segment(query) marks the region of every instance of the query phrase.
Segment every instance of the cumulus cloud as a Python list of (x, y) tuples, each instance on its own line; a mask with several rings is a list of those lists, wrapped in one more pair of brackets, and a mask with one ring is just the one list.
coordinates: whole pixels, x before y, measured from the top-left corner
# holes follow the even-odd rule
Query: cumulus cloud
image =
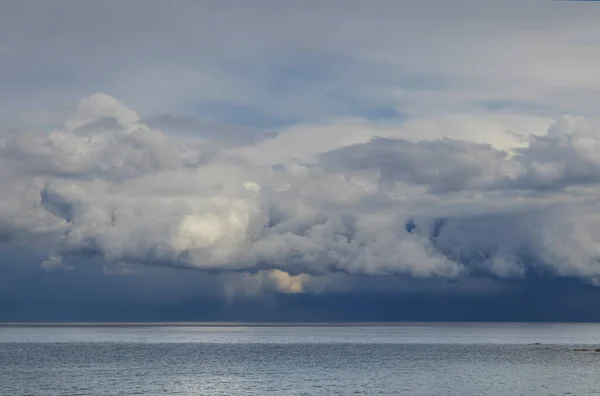
[(106, 274), (132, 273), (132, 264), (246, 274), (244, 279), (258, 279), (259, 288), (269, 287), (284, 293), (316, 292), (331, 285), (336, 276), (438, 278), (458, 280), (472, 277), (520, 279), (529, 275), (579, 277), (595, 283), (600, 277), (600, 208), (596, 200), (600, 170), (598, 157), (599, 121), (581, 117), (561, 117), (543, 134), (536, 133), (511, 148), (500, 148), (488, 143), (449, 138), (422, 140), (374, 136), (379, 127), (363, 123), (356, 135), (360, 138), (339, 141), (337, 129), (323, 139), (323, 146), (311, 146), (310, 133), (303, 145), (288, 144), (283, 163), (277, 156), (254, 160), (283, 142), (299, 140), (297, 129), (284, 130), (252, 145), (240, 137), (243, 151), (213, 144), (210, 134), (198, 139), (171, 136), (140, 121), (137, 113), (108, 95), (96, 94), (82, 100), (74, 115), (49, 133), (30, 131), (3, 131), (0, 141), (0, 181), (11, 188), (0, 191), (0, 221), (1, 243), (8, 244), (14, 240), (45, 241), (37, 247), (49, 257), (40, 265), (47, 270), (71, 268), (64, 260), (71, 257), (98, 257), (106, 263)]

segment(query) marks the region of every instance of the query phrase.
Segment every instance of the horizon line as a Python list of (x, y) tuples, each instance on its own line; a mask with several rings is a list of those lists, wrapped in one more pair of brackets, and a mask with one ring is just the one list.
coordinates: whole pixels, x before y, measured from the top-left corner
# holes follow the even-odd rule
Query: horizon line
[(179, 322), (175, 321), (121, 322), (107, 322), (75, 321), (71, 322), (63, 321), (0, 321), (0, 327), (172, 327), (268, 327), (395, 327), (429, 325), (447, 325), (451, 324), (474, 325), (531, 324), (600, 324), (600, 321), (390, 321), (372, 322), (368, 321), (344, 322), (254, 322), (232, 321), (185, 321)]

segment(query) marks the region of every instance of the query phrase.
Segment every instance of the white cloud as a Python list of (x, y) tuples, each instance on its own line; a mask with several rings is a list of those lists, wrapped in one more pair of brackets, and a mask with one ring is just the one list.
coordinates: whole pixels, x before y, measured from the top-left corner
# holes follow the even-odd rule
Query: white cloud
[[(261, 273), (260, 280), (258, 290), (268, 286), (283, 292), (317, 291), (332, 285), (322, 280), (337, 273), (351, 275), (462, 278), (473, 274), (518, 279), (532, 272), (547, 271), (556, 275), (582, 277), (593, 281), (600, 276), (596, 266), (600, 256), (600, 224), (593, 213), (599, 209), (595, 199), (600, 172), (596, 154), (600, 131), (598, 120), (581, 117), (561, 117), (544, 134), (536, 127), (527, 139), (516, 143), (510, 151), (472, 141), (440, 138), (443, 131), (437, 123), (421, 123), (419, 128), (429, 140), (419, 140), (417, 135), (402, 136), (402, 126), (388, 129), (362, 121), (345, 124), (364, 137), (347, 141), (325, 136), (322, 143), (309, 132), (299, 152), (313, 163), (300, 165), (295, 154), (269, 160), (267, 146), (296, 147), (285, 143), (299, 136), (298, 129), (284, 130), (269, 140), (238, 152), (225, 148), (204, 161), (197, 160), (211, 143), (174, 139), (139, 122), (132, 111), (112, 98), (96, 95), (84, 100), (74, 118), (87, 123), (66, 121), (65, 126), (46, 134), (5, 134), (1, 142), (2, 184), (14, 187), (0, 194), (0, 227), (10, 238), (43, 239), (49, 258), (41, 266), (46, 269), (64, 268), (63, 256), (100, 256), (107, 264), (108, 273), (132, 263), (205, 270)], [(253, 150), (258, 160), (264, 152), (264, 161), (240, 162), (241, 157)], [(374, 131), (389, 130), (392, 137), (371, 140)], [(343, 135), (343, 124), (334, 127), (332, 136)], [(455, 124), (463, 120), (468, 130), (471, 118), (455, 118)], [(270, 167), (284, 157), (284, 165)], [(117, 121), (105, 122), (107, 115)]]
[[(468, 7), (446, 2), (431, 4), (390, 2), (299, 5), (265, 1), (259, 7), (186, 4), (168, 8), (157, 2), (145, 2), (143, 8), (113, 3), (104, 5), (80, 4), (67, 8), (38, 4), (26, 13), (13, 4), (0, 15), (1, 54), (0, 74), (9, 82), (0, 97), (0, 184), (0, 242), (25, 242), (49, 255), (43, 268), (59, 268), (67, 256), (97, 256), (107, 262), (107, 273), (118, 272), (132, 263), (237, 272), (241, 282), (255, 282), (248, 294), (266, 287), (286, 292), (312, 291), (333, 286), (325, 280), (348, 276), (475, 277), (523, 278), (534, 272), (581, 277), (597, 282), (600, 234), (595, 214), (600, 174), (600, 124), (594, 116), (599, 98), (597, 7), (571, 2), (469, 2)], [(226, 127), (194, 118), (218, 112), (230, 122), (290, 119), (295, 123), (272, 132), (236, 125)], [(84, 98), (73, 112), (64, 105), (88, 92), (97, 86), (134, 106), (136, 112), (105, 93)], [(184, 123), (187, 133), (169, 134), (168, 126)], [(391, 120), (368, 114), (396, 110)]]

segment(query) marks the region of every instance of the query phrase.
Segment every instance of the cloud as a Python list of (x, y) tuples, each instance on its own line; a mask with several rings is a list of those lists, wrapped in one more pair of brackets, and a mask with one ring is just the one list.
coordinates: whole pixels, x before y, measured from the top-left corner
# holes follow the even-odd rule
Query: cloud
[(550, 126), (546, 134), (524, 136), (521, 142), (506, 150), (502, 150), (490, 144), (476, 143), (472, 141), (443, 138), (432, 140), (413, 141), (394, 139), (376, 138), (367, 143), (350, 145), (321, 154), (322, 164), (329, 169), (340, 171), (346, 170), (376, 170), (379, 175), (379, 181), (385, 183), (403, 182), (413, 185), (425, 185), (433, 192), (442, 192), (470, 190), (519, 189), (526, 190), (561, 189), (571, 186), (597, 183), (600, 169), (597, 159), (598, 147), (598, 121), (593, 118), (563, 116)]
[[(545, 305), (559, 306), (562, 297), (567, 317), (594, 294), (600, 282), (599, 153), (600, 121), (596, 107), (600, 96), (598, 7), (572, 2), (416, 2), (379, 1), (376, 5), (351, 0), (301, 3), (266, 0), (233, 8), (219, 3), (183, 2), (174, 7), (152, 0), (41, 3), (27, 0), (3, 5), (0, 17), (0, 80), (4, 81), (0, 101), (0, 312), (14, 306), (16, 317), (28, 316), (22, 305), (33, 300), (42, 317), (69, 317), (70, 308), (79, 308), (84, 318), (111, 314), (111, 308), (129, 300), (118, 318), (131, 320), (130, 312), (173, 312), (171, 318), (188, 318), (177, 307), (217, 320), (230, 308), (247, 319), (255, 311), (248, 301), (260, 301), (280, 319), (307, 309), (327, 319), (364, 307), (357, 317), (423, 318), (431, 305), (434, 318), (462, 317), (522, 320), (528, 317), (547, 318)], [(495, 318), (496, 304), (518, 313)], [(528, 316), (519, 312), (523, 300), (533, 301)], [(568, 300), (571, 293), (581, 297), (582, 304)]]
[[(512, 0), (485, 5), (465, 0), (459, 6), (439, 1), (429, 4), (383, 1), (374, 6), (355, 1), (305, 5), (267, 0), (234, 8), (221, 4), (207, 5), (188, 3), (166, 8), (160, 1), (129, 1), (127, 5), (114, 1), (97, 4), (39, 4), (27, 1), (4, 7), (0, 21), (0, 35), (7, 38), (0, 45), (5, 60), (0, 67), (0, 74), (7, 83), (1, 94), (6, 104), (0, 111), (3, 124), (48, 124), (74, 101), (95, 91), (107, 92), (133, 106), (144, 119), (163, 113), (194, 117), (200, 114), (216, 122), (244, 123), (239, 120), (262, 117), (265, 124), (327, 121), (333, 116), (378, 118), (379, 110), (402, 117), (469, 112), (483, 105), (516, 104), (516, 112), (547, 116), (565, 113), (593, 114), (598, 96), (598, 44), (597, 7), (571, 2), (519, 2)], [(50, 113), (53, 117), (30, 117)]]
[[(243, 151), (213, 144), (220, 136), (205, 134), (202, 138), (170, 136), (141, 122), (137, 114), (109, 95), (96, 94), (82, 100), (73, 116), (52, 132), (4, 133), (0, 142), (1, 182), (14, 188), (0, 194), (0, 222), (4, 244), (38, 241), (36, 249), (49, 257), (41, 265), (45, 269), (73, 268), (74, 259), (97, 258), (105, 263), (105, 274), (133, 274), (145, 266), (194, 269), (210, 273), (241, 273), (239, 280), (256, 286), (230, 287), (229, 291), (271, 289), (286, 293), (317, 292), (345, 282), (335, 276), (458, 280), (471, 278), (516, 279), (544, 276), (575, 277), (594, 283), (600, 279), (600, 224), (596, 199), (599, 170), (596, 152), (600, 124), (593, 118), (561, 116), (544, 134), (532, 134), (509, 149), (457, 138), (402, 139), (402, 127), (388, 129), (391, 137), (379, 138), (373, 135), (383, 127), (364, 121), (338, 124), (335, 129), (305, 126), (306, 146), (285, 143), (303, 136), (293, 127), (250, 145), (242, 136)], [(258, 159), (276, 145), (299, 150), (297, 155)], [(359, 140), (339, 140), (345, 126), (355, 129)], [(311, 127), (324, 134), (321, 145), (311, 145)]]
[(47, 260), (46, 260), (41, 263), (41, 268), (47, 271), (64, 270), (70, 270), (73, 268), (72, 267), (64, 264), (61, 256), (52, 254)]

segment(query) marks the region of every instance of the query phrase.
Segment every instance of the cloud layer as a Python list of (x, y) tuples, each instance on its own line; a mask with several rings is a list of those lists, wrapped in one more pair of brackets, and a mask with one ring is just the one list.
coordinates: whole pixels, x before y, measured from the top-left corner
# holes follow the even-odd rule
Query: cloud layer
[[(255, 142), (246, 138), (229, 140), (225, 146), (217, 143), (225, 138), (199, 134), (192, 138), (168, 135), (141, 122), (136, 112), (106, 94), (95, 94), (80, 101), (74, 115), (51, 133), (4, 130), (0, 142), (1, 182), (6, 188), (0, 194), (0, 231), (4, 244), (30, 243), (48, 256), (40, 265), (47, 270), (72, 269), (71, 258), (101, 257), (110, 270), (140, 265), (197, 269), (210, 272), (268, 273), (265, 279), (284, 292), (300, 292), (316, 279), (338, 273), (354, 276), (379, 276), (458, 279), (475, 276), (518, 279), (532, 275), (579, 277), (595, 284), (600, 278), (600, 221), (597, 198), (600, 175), (600, 122), (594, 118), (562, 116), (544, 134), (526, 136), (509, 149), (499, 149), (490, 144), (450, 138), (415, 140), (400, 125), (393, 127), (357, 120), (344, 120), (338, 125), (304, 127), (321, 132), (314, 142), (310, 131), (304, 133), (304, 145), (283, 144), (299, 133), (295, 127)], [(334, 136), (341, 130), (345, 136), (356, 136), (345, 144)], [(272, 152), (285, 145), (286, 152)], [(388, 137), (376, 136), (383, 130)]]
[(587, 288), (600, 283), (600, 223), (598, 198), (600, 177), (600, 124), (596, 103), (600, 100), (599, 7), (589, 2), (504, 1), (491, 3), (434, 1), (429, 3), (382, 1), (375, 5), (357, 1), (303, 2), (263, 0), (240, 7), (184, 1), (173, 7), (151, 0), (106, 1), (98, 4), (65, 2), (40, 3), (27, 0), (0, 6), (0, 79), (4, 82), (0, 97), (0, 307), (14, 296), (17, 305), (39, 292), (69, 289), (79, 298), (89, 289), (122, 290), (120, 296), (141, 296), (140, 300), (190, 298), (208, 294), (229, 302), (242, 295), (260, 299), (272, 292), (280, 297), (312, 299), (313, 295), (367, 293), (492, 294), (518, 286), (535, 288), (540, 280)]

